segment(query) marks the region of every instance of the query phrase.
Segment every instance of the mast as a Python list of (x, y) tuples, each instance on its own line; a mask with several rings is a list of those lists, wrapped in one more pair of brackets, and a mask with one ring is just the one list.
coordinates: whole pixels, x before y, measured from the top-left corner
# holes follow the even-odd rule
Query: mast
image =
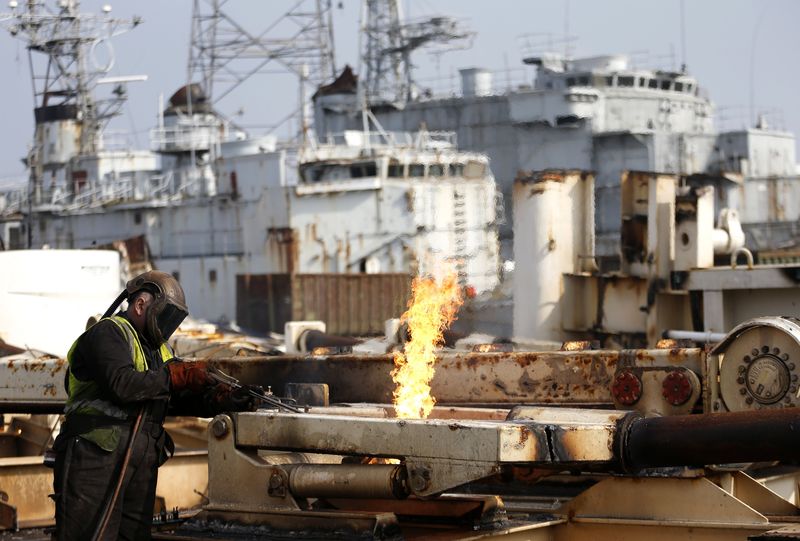
[[(114, 57), (110, 39), (135, 27), (141, 22), (141, 18), (119, 19), (110, 17), (111, 5), (104, 5), (101, 13), (80, 12), (79, 0), (62, 0), (50, 2), (43, 0), (26, 0), (22, 9), (16, 0), (8, 2), (12, 12), (0, 14), (0, 23), (14, 37), (24, 40), (27, 44), (34, 105), (35, 127), (34, 142), (27, 158), (30, 180), (28, 216), (33, 206), (47, 201), (47, 192), (54, 187), (44, 185), (45, 173), (69, 166), (77, 157), (94, 154), (102, 148), (102, 133), (110, 119), (118, 114), (127, 96), (124, 83), (138, 78), (103, 78), (114, 66)], [(95, 95), (96, 86), (106, 83), (112, 83), (110, 95), (101, 98)], [(32, 238), (28, 224), (28, 244)], [(108, 59), (104, 62), (100, 60), (104, 54)]]
[[(331, 16), (331, 0), (294, 0), (289, 9), (263, 28), (255, 31), (236, 18), (229, 9), (230, 0), (193, 0), (191, 43), (188, 67), (188, 83), (196, 82), (201, 85), (203, 94), (214, 109), (219, 112), (222, 101), (233, 93), (246, 81), (255, 75), (284, 70), (295, 75), (302, 85), (309, 84), (314, 88), (335, 78), (336, 71)], [(286, 120), (295, 118), (299, 127), (298, 134), (302, 138), (304, 106), (302, 102)], [(286, 37), (277, 37), (278, 30), (289, 33)]]
[(362, 33), (364, 37), (360, 71), (364, 76), (364, 87), (368, 104), (391, 104), (399, 108), (415, 97), (416, 91), (412, 71), (411, 53), (419, 48), (434, 45), (444, 49), (470, 46), (475, 33), (465, 28), (462, 22), (447, 16), (434, 16), (411, 21), (404, 21), (398, 0), (364, 0), (362, 11)]

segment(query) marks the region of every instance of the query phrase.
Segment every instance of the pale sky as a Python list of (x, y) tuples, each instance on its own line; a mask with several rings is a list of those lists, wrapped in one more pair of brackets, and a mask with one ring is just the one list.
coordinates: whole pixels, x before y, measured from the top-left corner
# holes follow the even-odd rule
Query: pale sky
[[(574, 55), (583, 56), (618, 53), (633, 53), (638, 67), (678, 68), (684, 55), (689, 72), (697, 78), (724, 117), (727, 129), (747, 126), (751, 100), (757, 111), (767, 111), (770, 125), (800, 134), (800, 105), (797, 98), (800, 33), (796, 28), (800, 15), (800, 2), (793, 0), (724, 0), (684, 1), (684, 41), (681, 37), (681, 0), (515, 0), (406, 0), (402, 6), (411, 17), (441, 14), (461, 18), (478, 34), (469, 50), (457, 50), (437, 57), (422, 51), (414, 55), (420, 85), (444, 89), (456, 80), (458, 68), (481, 67), (500, 72), (510, 67), (510, 74), (495, 73), (496, 84), (517, 84), (532, 78), (534, 71), (521, 65), (520, 36), (526, 34), (552, 34), (555, 40), (568, 33), (578, 39), (571, 45)], [(144, 23), (114, 40), (115, 66), (110, 75), (148, 75), (148, 81), (129, 84), (124, 115), (113, 122), (113, 129), (129, 131), (136, 147), (148, 148), (148, 130), (156, 125), (159, 93), (166, 99), (186, 81), (191, 9), (191, 0), (110, 0), (115, 17), (142, 16)], [(4, 73), (0, 104), (0, 184), (27, 177), (20, 160), (26, 153), (33, 130), (32, 100), (25, 45), (2, 30), (0, 37), (0, 73)], [(296, 80), (288, 75), (261, 75), (219, 105), (224, 113), (244, 112), (235, 118), (258, 134), (263, 126), (273, 124), (294, 108), (298, 92)], [(337, 68), (358, 65), (358, 22), (360, 0), (333, 0)], [(230, 0), (228, 4), (237, 19), (249, 30), (262, 31), (294, 2), (286, 0)], [(83, 11), (98, 11), (104, 2), (83, 0)], [(285, 136), (288, 127), (277, 133)]]

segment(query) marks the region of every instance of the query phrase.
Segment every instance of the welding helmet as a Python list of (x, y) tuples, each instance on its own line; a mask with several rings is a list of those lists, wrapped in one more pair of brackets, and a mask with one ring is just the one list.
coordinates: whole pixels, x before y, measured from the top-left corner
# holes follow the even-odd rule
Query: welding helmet
[(153, 295), (154, 300), (148, 308), (146, 316), (146, 334), (153, 344), (158, 345), (168, 340), (181, 323), (188, 315), (184, 292), (177, 280), (170, 274), (159, 271), (148, 271), (134, 278), (127, 283), (126, 288), (129, 298), (141, 291), (147, 291)]
[(148, 271), (134, 278), (127, 283), (125, 289), (106, 312), (104, 317), (109, 317), (124, 299), (131, 299), (137, 292), (146, 291), (153, 295), (154, 299), (147, 310), (145, 334), (152, 345), (159, 345), (168, 340), (188, 314), (183, 290), (177, 280), (170, 274), (159, 271)]

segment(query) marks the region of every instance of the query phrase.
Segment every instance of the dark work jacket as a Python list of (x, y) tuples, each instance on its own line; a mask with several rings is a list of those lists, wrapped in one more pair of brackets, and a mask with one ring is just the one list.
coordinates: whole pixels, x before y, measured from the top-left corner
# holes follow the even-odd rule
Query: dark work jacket
[[(142, 333), (136, 332), (149, 368), (142, 372), (135, 370), (126, 336), (112, 320), (102, 320), (86, 331), (78, 340), (72, 354), (71, 372), (75, 378), (85, 381), (94, 381), (99, 387), (103, 399), (110, 401), (127, 412), (131, 423), (141, 407), (145, 407), (144, 423), (154, 436), (159, 437), (165, 416), (169, 413), (174, 415), (211, 416), (215, 414), (212, 404), (210, 391), (201, 396), (186, 391), (179, 393), (171, 392), (169, 372), (159, 353), (159, 348), (151, 345)], [(67, 414), (66, 431), (62, 428), (64, 436), (78, 435), (88, 431), (86, 426), (75, 421), (70, 428), (70, 415)], [(121, 315), (130, 321), (125, 313)]]

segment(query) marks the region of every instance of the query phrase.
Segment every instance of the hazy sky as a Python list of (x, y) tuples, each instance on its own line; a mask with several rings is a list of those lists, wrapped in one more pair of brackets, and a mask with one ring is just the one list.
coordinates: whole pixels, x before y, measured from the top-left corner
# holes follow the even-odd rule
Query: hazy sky
[[(424, 51), (414, 54), (420, 85), (442, 90), (455, 81), (459, 67), (483, 67), (495, 71), (496, 84), (518, 84), (535, 73), (521, 64), (520, 36), (527, 34), (552, 34), (555, 40), (568, 33), (578, 39), (571, 45), (573, 54), (586, 56), (613, 53), (632, 53), (639, 67), (679, 67), (684, 54), (688, 69), (708, 92), (730, 129), (746, 126), (751, 100), (759, 111), (768, 111), (770, 125), (800, 133), (800, 105), (797, 98), (800, 35), (795, 28), (800, 17), (800, 2), (793, 0), (709, 0), (684, 2), (684, 41), (681, 30), (681, 2), (677, 0), (547, 0), (407, 0), (401, 5), (411, 17), (444, 14), (462, 18), (477, 34), (471, 49), (454, 51), (437, 57)], [(142, 16), (144, 23), (114, 40), (115, 65), (111, 75), (148, 74), (148, 81), (128, 84), (129, 101), (122, 116), (114, 121), (113, 129), (129, 131), (137, 147), (149, 147), (148, 132), (156, 123), (159, 93), (167, 98), (186, 81), (191, 9), (191, 0), (111, 1), (115, 17)], [(4, 31), (0, 35), (0, 73), (4, 73), (0, 104), (0, 184), (26, 175), (19, 159), (26, 154), (33, 129), (32, 100), (25, 45)], [(298, 91), (296, 79), (285, 75), (262, 75), (219, 104), (224, 113), (242, 112), (236, 119), (257, 134), (262, 126), (271, 125), (294, 109)], [(337, 67), (358, 64), (358, 21), (360, 2), (356, 0), (333, 0)], [(227, 6), (248, 30), (261, 32), (295, 2), (282, 0), (230, 0)], [(98, 11), (104, 2), (83, 0), (83, 11)], [(288, 127), (277, 133), (285, 136)], [(509, 74), (498, 73), (509, 67)]]

